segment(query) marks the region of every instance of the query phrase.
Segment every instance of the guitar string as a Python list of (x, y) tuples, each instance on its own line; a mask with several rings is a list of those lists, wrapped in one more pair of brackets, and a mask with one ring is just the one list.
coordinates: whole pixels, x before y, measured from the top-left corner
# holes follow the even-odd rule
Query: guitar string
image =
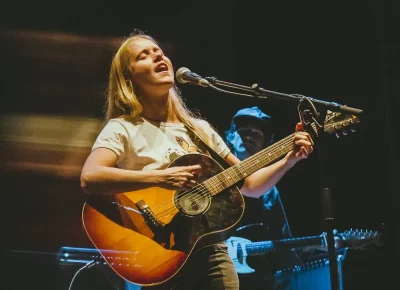
[[(188, 196), (187, 199), (190, 202), (195, 202), (200, 200), (206, 196), (209, 191), (205, 185), (199, 184), (195, 189), (188, 193), (188, 192), (180, 194), (173, 198), (175, 202), (179, 200), (179, 196), (180, 197), (186, 194)], [(157, 217), (161, 218), (166, 217), (172, 213), (176, 212), (176, 206), (171, 204), (171, 202), (166, 202), (161, 205), (156, 206), (152, 211)], [(259, 156), (253, 155), (255, 158), (260, 157), (264, 157), (268, 154), (268, 157), (283, 150), (281, 149), (293, 142), (292, 135), (291, 135), (281, 140), (283, 142), (277, 142), (276, 145), (280, 148), (275, 149), (268, 153), (267, 152), (260, 152)], [(215, 182), (215, 185), (211, 182), (210, 186), (212, 190), (216, 190), (221, 191), (220, 187), (217, 184), (222, 182)], [(248, 162), (250, 163), (242, 167), (247, 170), (254, 166), (256, 162)], [(216, 176), (217, 180), (220, 174), (217, 175), (207, 180), (208, 181)], [(161, 210), (162, 208), (166, 208), (166, 210)], [(292, 148), (289, 147), (289, 152)], [(205, 188), (207, 192), (204, 191), (204, 186)]]
[(310, 242), (310, 240), (320, 241), (324, 238), (320, 236), (309, 236), (311, 237), (292, 238), (284, 239), (276, 241), (267, 241), (257, 242), (253, 242), (250, 244), (245, 245), (247, 251), (248, 250), (261, 251), (265, 249), (266, 251), (266, 245), (271, 245), (283, 243), (288, 242)]
[[(286, 146), (288, 141), (293, 141), (292, 138), (296, 134), (294, 133), (277, 142), (270, 147), (269, 146), (270, 150), (263, 150), (255, 154), (251, 157), (253, 160), (259, 157), (265, 157), (264, 155), (271, 150), (270, 155), (275, 155), (275, 153), (282, 150), (277, 150), (271, 147), (278, 147), (278, 144), (281, 148)], [(203, 192), (204, 194), (203, 186), (204, 183), (215, 177), (217, 179), (225, 174), (222, 172), (212, 177), (205, 181), (201, 184), (196, 186), (190, 190), (190, 193), (185, 192), (174, 197), (174, 202), (178, 202), (179, 198), (186, 194), (187, 195), (196, 196), (200, 194), (202, 196), (197, 199), (198, 200), (204, 197)], [(167, 210), (174, 212), (176, 207), (169, 202), (165, 202), (165, 203), (157, 205), (153, 210), (154, 214), (156, 210), (161, 211), (161, 208), (167, 207)], [(245, 169), (248, 169), (255, 165), (250, 163), (249, 161), (247, 167), (245, 164)], [(226, 170), (227, 171), (229, 170), (234, 171), (234, 168), (237, 168), (239, 166), (233, 166)], [(316, 127), (314, 123), (311, 125), (315, 132)], [(209, 182), (212, 189), (215, 189), (215, 186)], [(329, 126), (325, 124), (324, 129), (325, 129)], [(164, 214), (164, 216), (170, 214), (170, 212)], [(224, 178), (220, 178), (220, 180), (224, 181)], [(207, 191), (209, 191), (206, 185), (205, 186)], [(294, 148), (293, 146), (288, 152)], [(196, 201), (195, 199), (191, 202)], [(243, 163), (239, 163), (238, 165)], [(235, 175), (237, 174), (233, 172)], [(220, 192), (221, 190), (217, 191)], [(332, 126), (332, 124), (329, 125)]]
[[(171, 214), (175, 215), (177, 211), (176, 207), (173, 203), (169, 202), (165, 202), (163, 208), (167, 208), (161, 212), (161, 207), (160, 205), (152, 209), (154, 215), (159, 219), (168, 218)], [(195, 201), (199, 200), (208, 194), (204, 191), (204, 187), (208, 193), (209, 190), (204, 185), (200, 185), (191, 193), (186, 194), (189, 195), (188, 200)], [(273, 152), (273, 154), (277, 153), (277, 152), (281, 151), (282, 147), (288, 146), (291, 143), (293, 146), (293, 140), (291, 137), (294, 135), (291, 135), (276, 143), (277, 146), (271, 150), (266, 150)], [(244, 166), (246, 170), (255, 164), (250, 162), (248, 165)], [(140, 224), (147, 224), (147, 219), (143, 219)], [(260, 154), (262, 156), (270, 153), (265, 151)], [(216, 186), (211, 183), (211, 187), (215, 190)], [(175, 201), (178, 200), (175, 196)], [(279, 147), (279, 149), (275, 149)]]
[[(291, 137), (293, 137), (295, 133), (294, 133), (277, 142), (270, 147), (270, 151), (270, 155), (274, 155), (277, 151), (281, 151), (282, 150), (277, 150), (271, 147), (278, 147), (278, 145), (284, 148), (287, 144), (288, 138), (290, 142)], [(204, 192), (203, 191), (201, 183), (200, 185), (196, 185), (192, 190), (191, 188), (191, 193), (187, 193), (187, 191), (174, 197), (174, 201), (176, 201), (181, 197), (186, 194), (189, 195), (196, 195), (201, 194)], [(262, 155), (265, 155), (269, 150), (263, 150), (259, 152), (258, 152), (251, 157), (253, 160), (258, 158), (259, 157), (266, 157)], [(155, 212), (155, 210), (159, 210), (163, 207), (167, 207), (167, 208), (171, 206), (171, 202), (166, 202), (164, 203), (159, 205), (153, 208), (153, 212)], [(224, 173), (222, 172), (214, 176), (203, 182), (203, 184), (208, 181), (214, 177), (218, 179), (218, 176), (224, 175)], [(226, 170), (226, 171), (231, 170), (229, 171), (234, 171), (234, 169), (238, 167), (234, 166), (233, 166)], [(249, 162), (249, 165), (243, 168), (248, 169), (254, 165)], [(209, 184), (212, 189), (215, 189), (215, 186), (213, 184)], [(312, 124), (313, 129), (316, 130), (315, 124)], [(231, 172), (235, 175), (238, 176), (235, 172)], [(220, 178), (220, 180), (224, 181), (224, 178)], [(204, 195), (203, 194), (200, 198), (204, 197)], [(324, 126), (325, 129), (328, 126)], [(175, 206), (172, 206), (173, 210)], [(289, 151), (293, 149), (292, 147)], [(206, 190), (208, 190), (206, 185)], [(242, 176), (241, 179), (243, 178)], [(220, 189), (219, 192), (221, 191)]]
[[(232, 171), (244, 163), (240, 163), (236, 165), (231, 167), (225, 171), (218, 174), (212, 177), (205, 181), (201, 184), (197, 186), (188, 193), (187, 191), (174, 197), (174, 202), (178, 202), (179, 198), (185, 195), (189, 195), (188, 200), (192, 197), (191, 202), (197, 201), (207, 196), (208, 191), (217, 189), (216, 194), (222, 191), (224, 186), (219, 187), (218, 184), (224, 183), (225, 187), (228, 188), (225, 182), (227, 177), (223, 178), (225, 172), (229, 170)], [(251, 158), (253, 159), (249, 162), (245, 162), (243, 167), (245, 170), (253, 167), (255, 160), (258, 164), (258, 158), (262, 157), (266, 157), (267, 152), (269, 157), (278, 152), (282, 151), (282, 148), (286, 148), (286, 146), (291, 144), (293, 146), (289, 147), (287, 152), (294, 149), (293, 137), (295, 133), (294, 133), (282, 139), (273, 145), (271, 145), (276, 148), (270, 148), (270, 150), (263, 150), (255, 154)], [(157, 218), (161, 218), (169, 216), (171, 213), (175, 213), (177, 210), (175, 205), (170, 202), (166, 202), (157, 206), (152, 210)], [(215, 184), (212, 183), (212, 179), (216, 179), (220, 182), (214, 182)], [(316, 130), (315, 124), (312, 124), (313, 129)], [(208, 181), (208, 186), (203, 184)], [(166, 210), (161, 211), (162, 208), (166, 208)], [(235, 171), (231, 173), (236, 175)], [(146, 219), (142, 222), (146, 223)], [(204, 191), (204, 186), (205, 188), (207, 192)], [(327, 125), (323, 127), (326, 129)]]
[[(190, 202), (194, 202), (199, 200), (207, 196), (208, 191), (217, 189), (217, 193), (222, 191), (224, 186), (217, 186), (223, 182), (226, 188), (233, 185), (226, 186), (226, 178), (227, 177), (223, 178), (227, 171), (233, 171), (232, 174), (238, 176), (236, 172), (234, 172), (235, 168), (239, 167), (239, 163), (238, 166), (234, 166), (212, 177), (205, 181), (201, 184), (196, 186), (188, 192), (187, 191), (174, 197), (174, 202), (178, 201), (180, 197), (186, 195), (188, 196), (187, 200)], [(264, 157), (267, 153), (269, 151), (268, 155), (269, 157), (280, 151), (287, 146), (288, 140), (292, 143), (294, 134), (291, 134), (271, 146), (276, 148), (270, 148), (270, 150), (263, 150), (259, 152), (252, 156), (252, 161), (244, 163), (245, 164), (243, 167), (243, 163), (240, 163), (245, 170), (249, 169), (254, 166), (254, 159), (258, 163), (257, 158)], [(153, 213), (158, 217), (162, 218), (167, 216), (176, 211), (176, 206), (168, 201), (158, 205), (152, 209)], [(212, 183), (212, 179), (216, 179), (220, 182), (214, 182), (215, 184)], [(294, 148), (294, 146), (288, 150), (288, 152)], [(206, 181), (209, 185), (203, 185)], [(313, 128), (315, 131), (315, 125), (313, 124)], [(161, 211), (164, 207), (166, 210)], [(205, 188), (207, 192), (204, 191), (204, 186)], [(156, 214), (157, 210), (160, 213)]]
[[(185, 194), (189, 196), (188, 199), (192, 196), (197, 196), (197, 194), (202, 194), (204, 191), (204, 186), (207, 191), (211, 191), (207, 189), (207, 185), (204, 185), (205, 182), (208, 182), (210, 186), (211, 190), (218, 190), (219, 186), (215, 185), (218, 182), (210, 182), (211, 179), (216, 178), (223, 173), (221, 172), (215, 176), (210, 178), (197, 186), (188, 192), (182, 194), (178, 194), (175, 198), (174, 196), (174, 201), (176, 201)], [(287, 146), (279, 143), (286, 143), (287, 145), (288, 141), (292, 141), (291, 142), (294, 140), (286, 140), (293, 136), (291, 135), (287, 137), (276, 143), (276, 144), (275, 148), (270, 148), (273, 153), (268, 154), (273, 155), (279, 151), (281, 151), (281, 147), (285, 146)], [(155, 213), (156, 211), (160, 212), (160, 210), (166, 206), (170, 206), (170, 202), (166, 202), (164, 203), (159, 205), (153, 208), (153, 212)], [(244, 167), (242, 163), (242, 167), (246, 170), (247, 170), (253, 166), (255, 162), (252, 163), (248, 161), (249, 165), (244, 165)], [(253, 155), (252, 160), (254, 156), (254, 158), (261, 157), (267, 153), (265, 152), (260, 152), (259, 156), (256, 155), (258, 154)], [(226, 171), (231, 170), (234, 166), (227, 169), (228, 170)], [(280, 149), (275, 149), (276, 147), (280, 147)], [(193, 200), (191, 201), (195, 201), (197, 200)]]
[[(282, 151), (282, 148), (286, 148), (291, 142), (293, 146), (293, 138), (294, 134), (292, 134), (274, 144), (274, 148), (269, 148), (273, 150), (262, 151), (252, 156), (252, 159), (256, 159), (261, 157), (272, 156), (276, 157), (275, 154)], [(204, 183), (198, 185), (193, 189), (189, 192), (182, 193), (174, 197), (174, 201), (178, 201), (181, 196), (187, 195), (188, 201), (193, 202), (201, 200), (210, 191)], [(171, 204), (171, 202), (165, 202), (162, 204), (160, 204), (152, 209), (153, 213), (158, 217), (163, 218), (176, 211), (176, 206)], [(221, 175), (225, 174), (222, 172), (211, 178), (205, 181), (209, 183), (211, 191), (219, 190), (217, 192), (221, 192), (221, 187), (217, 185), (221, 183), (221, 181), (213, 183), (210, 179), (214, 178), (224, 180)], [(242, 163), (242, 169), (247, 170), (252, 168), (259, 161), (253, 160), (244, 165)], [(289, 148), (288, 152), (294, 148), (290, 147)], [(236, 166), (234, 166), (227, 169), (229, 170)], [(237, 173), (231, 172), (235, 175)], [(204, 187), (205, 188), (207, 192), (204, 191)], [(161, 210), (165, 208), (167, 210)]]
[[(285, 238), (287, 239), (254, 242), (245, 242), (243, 246), (243, 242), (238, 242), (231, 246), (229, 245), (227, 246), (232, 247), (234, 251), (239, 249), (239, 244), (241, 251), (246, 250), (246, 251), (250, 250), (250, 251), (254, 250), (258, 253), (262, 253), (270, 250), (270, 245), (271, 245), (289, 242), (296, 242), (305, 243), (308, 245), (317, 245), (316, 242), (322, 242), (322, 245), (324, 245), (323, 241), (324, 239), (324, 234), (319, 235), (303, 237), (293, 238)], [(370, 231), (366, 230), (363, 233), (362, 229), (361, 232), (350, 230), (345, 230), (344, 232), (334, 235), (338, 237), (342, 240), (349, 240), (352, 238), (363, 240), (368, 239), (373, 239), (378, 235), (375, 230), (375, 234), (371, 229)], [(233, 260), (238, 260), (238, 258), (233, 258)]]
[[(246, 244), (245, 247), (246, 250), (252, 250), (262, 252), (267, 249), (266, 244), (276, 244), (288, 242), (304, 242), (307, 244), (311, 240), (313, 244), (317, 242), (323, 241), (324, 239), (323, 235), (314, 236), (295, 238), (291, 238), (274, 241), (269, 241), (251, 242), (250, 244)], [(341, 240), (348, 241), (352, 238), (361, 239), (359, 240), (374, 239), (378, 235), (376, 231), (375, 234), (372, 230), (363, 232), (356, 232), (347, 230), (342, 233), (335, 235), (341, 238)]]
[[(218, 185), (224, 180), (223, 177), (225, 173), (221, 172), (198, 185), (188, 193), (179, 194), (173, 199), (176, 201), (182, 196), (186, 194), (193, 197), (193, 196), (198, 199), (198, 195), (204, 196), (205, 192), (204, 194), (204, 186), (207, 191), (210, 191), (210, 188), (215, 191), (215, 188), (219, 189)], [(275, 155), (276, 152), (282, 151), (282, 148), (286, 148), (284, 147), (289, 144), (288, 140), (292, 146), (287, 152), (288, 152), (294, 148), (294, 143), (292, 138), (293, 134), (285, 138), (275, 144), (277, 149), (269, 148), (273, 150), (263, 150), (258, 153), (262, 153), (258, 157), (265, 157), (268, 152), (269, 151)], [(254, 165), (253, 159), (254, 160), (258, 161), (256, 156), (255, 160), (254, 158), (249, 162), (242, 167), (246, 169), (252, 168)], [(163, 207), (170, 206), (169, 211), (175, 212), (175, 205), (170, 205), (170, 202), (165, 202)], [(237, 174), (234, 169), (240, 166), (234, 166), (228, 169), (234, 168), (229, 171), (233, 171), (232, 174)], [(212, 178), (217, 180), (220, 179), (220, 181), (214, 185), (212, 182)], [(161, 203), (160, 205), (159, 205), (154, 208), (160, 210), (163, 206)], [(203, 184), (209, 180), (209, 188)], [(159, 217), (170, 215), (164, 212)], [(216, 194), (222, 190), (220, 190), (214, 194)], [(146, 223), (146, 219), (142, 222)], [(278, 148), (279, 146), (281, 146), (279, 150)], [(236, 165), (240, 165), (240, 163)], [(270, 156), (271, 154), (267, 155)], [(239, 171), (240, 174), (240, 170)]]

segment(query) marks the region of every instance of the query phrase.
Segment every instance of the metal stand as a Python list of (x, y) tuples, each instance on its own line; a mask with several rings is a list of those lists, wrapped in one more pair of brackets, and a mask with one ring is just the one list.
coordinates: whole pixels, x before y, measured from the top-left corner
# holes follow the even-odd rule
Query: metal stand
[[(320, 180), (322, 189), (321, 193), (322, 211), (324, 223), (324, 230), (327, 234), (327, 243), (329, 264), (330, 272), (330, 276), (331, 290), (340, 290), (339, 276), (338, 263), (336, 255), (334, 235), (334, 221), (332, 203), (332, 193), (330, 188), (325, 187), (328, 182), (327, 174), (324, 165), (327, 162), (324, 162), (324, 155), (326, 146), (325, 141), (326, 137), (323, 131), (323, 127), (319, 129), (319, 143), (317, 147), (319, 163), (320, 167)], [(321, 113), (320, 118), (324, 118), (319, 120), (321, 124), (324, 124), (324, 120), (326, 116), (326, 112), (322, 109)]]
[(333, 235), (334, 226), (333, 224), (334, 220), (332, 212), (331, 199), (331, 192), (329, 188), (322, 188), (322, 202), (325, 230), (327, 234), (327, 241), (329, 264), (330, 270), (330, 274), (331, 290), (340, 290), (339, 279), (339, 273), (337, 260), (335, 248), (334, 233)]

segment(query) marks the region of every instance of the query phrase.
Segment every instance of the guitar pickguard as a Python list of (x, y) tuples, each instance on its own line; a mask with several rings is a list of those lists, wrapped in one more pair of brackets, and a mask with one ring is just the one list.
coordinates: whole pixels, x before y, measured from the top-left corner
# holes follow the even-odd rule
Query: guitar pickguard
[[(194, 247), (194, 243), (198, 242), (198, 247), (217, 242), (221, 242), (225, 240), (235, 231), (237, 223), (242, 218), (244, 207), (244, 200), (238, 188), (234, 186), (223, 191), (213, 196), (208, 192), (204, 186), (200, 185), (195, 192), (198, 195), (194, 198), (188, 193), (185, 195), (177, 191), (175, 197), (179, 196), (176, 203), (177, 208), (180, 210), (180, 215), (184, 216), (183, 221), (188, 231), (186, 239), (182, 244), (186, 244), (190, 247)], [(181, 156), (174, 161), (170, 166), (184, 166), (200, 164), (202, 169), (197, 178), (197, 183), (200, 184), (224, 170), (214, 159), (202, 154), (193, 153)], [(184, 207), (180, 207), (183, 203)], [(198, 237), (202, 237), (201, 241)]]

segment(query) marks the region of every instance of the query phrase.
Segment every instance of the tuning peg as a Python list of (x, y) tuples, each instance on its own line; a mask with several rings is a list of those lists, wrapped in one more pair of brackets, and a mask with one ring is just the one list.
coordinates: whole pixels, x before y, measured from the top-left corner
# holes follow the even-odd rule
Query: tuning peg
[(338, 138), (340, 138), (340, 136), (336, 131), (335, 136)]
[(357, 130), (353, 127), (350, 128), (351, 132), (355, 132)]
[(344, 136), (348, 135), (348, 131), (346, 130), (344, 130), (343, 133), (343, 135), (346, 135)]

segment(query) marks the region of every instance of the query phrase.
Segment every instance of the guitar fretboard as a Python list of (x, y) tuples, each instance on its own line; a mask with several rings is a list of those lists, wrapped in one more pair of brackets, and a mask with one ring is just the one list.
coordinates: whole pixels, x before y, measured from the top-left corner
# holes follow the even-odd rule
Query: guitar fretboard
[(232, 186), (256, 171), (278, 160), (290, 151), (294, 149), (295, 145), (293, 141), (294, 135), (293, 133), (285, 138), (262, 150), (243, 161), (227, 169), (203, 182), (204, 186), (206, 187), (210, 194), (215, 195), (227, 188)]
[(325, 245), (325, 239), (323, 235), (313, 236), (296, 238), (280, 239), (282, 240), (272, 241), (253, 242), (246, 245), (246, 250), (248, 255), (259, 255), (274, 251), (278, 248), (290, 248), (303, 247), (315, 245)]
[[(256, 171), (278, 160), (295, 148), (294, 139), (294, 133), (262, 150), (250, 157), (210, 178), (202, 183), (211, 195), (215, 195), (232, 186)], [(337, 122), (329, 122), (329, 125), (324, 125), (324, 132), (332, 133), (339, 130), (360, 122), (355, 116), (349, 116)], [(314, 133), (314, 137), (318, 137), (318, 131), (315, 123), (311, 123), (310, 128)], [(328, 117), (325, 122), (341, 115), (339, 114), (334, 114)]]

